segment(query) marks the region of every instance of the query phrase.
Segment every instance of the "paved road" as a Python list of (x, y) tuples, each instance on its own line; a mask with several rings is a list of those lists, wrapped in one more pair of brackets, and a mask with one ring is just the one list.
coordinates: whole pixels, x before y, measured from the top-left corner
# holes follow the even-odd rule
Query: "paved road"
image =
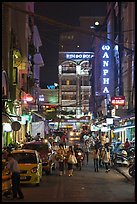
[[(82, 171), (77, 171), (79, 170), (74, 169), (74, 177), (68, 177), (68, 175), (63, 175), (62, 177), (58, 176), (58, 171), (56, 171), (51, 175), (47, 176), (43, 176), (42, 184), (38, 187), (28, 186), (23, 186), (22, 189), (24, 193), (25, 199), (19, 202), (134, 202), (134, 193), (135, 187), (133, 183), (128, 181), (123, 175), (112, 169), (109, 173), (105, 173), (105, 168), (100, 169), (98, 173), (93, 171), (93, 164), (92, 159), (88, 166), (84, 165)], [(3, 202), (7, 202), (7, 200), (3, 199)], [(12, 202), (17, 202), (15, 201), (9, 201)]]

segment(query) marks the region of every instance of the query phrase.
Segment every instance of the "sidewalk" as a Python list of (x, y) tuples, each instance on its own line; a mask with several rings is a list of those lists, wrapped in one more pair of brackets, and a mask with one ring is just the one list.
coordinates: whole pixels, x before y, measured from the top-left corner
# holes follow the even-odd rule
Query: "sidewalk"
[(134, 184), (135, 184), (135, 178), (133, 178), (133, 177), (129, 175), (128, 170), (128, 168), (124, 167), (114, 167), (117, 171), (127, 178), (128, 180)]

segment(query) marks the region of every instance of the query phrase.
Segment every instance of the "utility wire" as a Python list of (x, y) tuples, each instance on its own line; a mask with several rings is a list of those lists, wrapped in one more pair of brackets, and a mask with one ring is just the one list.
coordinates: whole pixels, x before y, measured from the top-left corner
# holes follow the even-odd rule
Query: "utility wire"
[[(105, 41), (107, 40), (111, 42), (111, 43), (115, 45), (119, 45), (119, 43), (106, 37), (104, 37), (100, 34), (101, 35), (96, 34), (96, 32), (91, 30), (92, 31), (88, 31), (76, 26), (73, 26), (59, 22), (55, 20), (48, 18), (48, 17), (36, 14), (29, 11), (23, 10), (18, 7), (14, 6), (15, 5), (10, 5), (4, 2), (3, 1), (3, 5), (15, 10), (16, 10), (25, 14), (27, 14), (33, 17), (35, 17), (41, 20), (43, 20), (50, 25), (55, 26), (59, 28), (62, 28), (68, 30), (72, 30), (80, 32), (86, 34), (94, 36)], [(134, 53), (134, 50), (131, 49), (126, 47), (123, 44), (123, 49), (125, 49), (129, 51), (130, 52)]]

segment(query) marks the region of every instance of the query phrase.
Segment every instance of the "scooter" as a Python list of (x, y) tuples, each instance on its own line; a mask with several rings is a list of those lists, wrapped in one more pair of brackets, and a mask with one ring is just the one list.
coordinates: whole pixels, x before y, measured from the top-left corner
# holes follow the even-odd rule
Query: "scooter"
[(129, 167), (129, 171), (128, 171), (130, 176), (135, 177), (135, 155), (134, 158), (133, 162)]
[(129, 174), (130, 176), (135, 177), (135, 163), (131, 165), (129, 169)]
[(112, 161), (114, 166), (118, 166), (127, 167), (129, 166), (129, 161), (126, 156), (125, 156), (121, 154), (117, 154), (115, 153), (112, 158), (113, 158)]

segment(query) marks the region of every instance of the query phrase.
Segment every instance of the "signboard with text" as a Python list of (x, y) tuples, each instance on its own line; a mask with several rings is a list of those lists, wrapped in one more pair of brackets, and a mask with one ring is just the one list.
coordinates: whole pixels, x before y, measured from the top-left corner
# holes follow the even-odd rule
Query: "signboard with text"
[(102, 65), (102, 87), (101, 85), (102, 89), (102, 93), (105, 94), (110, 94), (110, 85), (111, 81), (110, 80), (111, 64), (111, 49), (110, 45), (105, 44), (107, 45), (102, 45), (101, 49), (102, 53), (101, 55)]
[(68, 60), (89, 60), (94, 57), (94, 53), (92, 52), (69, 52), (65, 53), (65, 58)]
[(120, 106), (124, 106), (125, 104), (125, 96), (113, 96), (115, 97), (111, 97), (111, 104), (114, 106), (119, 105)]

